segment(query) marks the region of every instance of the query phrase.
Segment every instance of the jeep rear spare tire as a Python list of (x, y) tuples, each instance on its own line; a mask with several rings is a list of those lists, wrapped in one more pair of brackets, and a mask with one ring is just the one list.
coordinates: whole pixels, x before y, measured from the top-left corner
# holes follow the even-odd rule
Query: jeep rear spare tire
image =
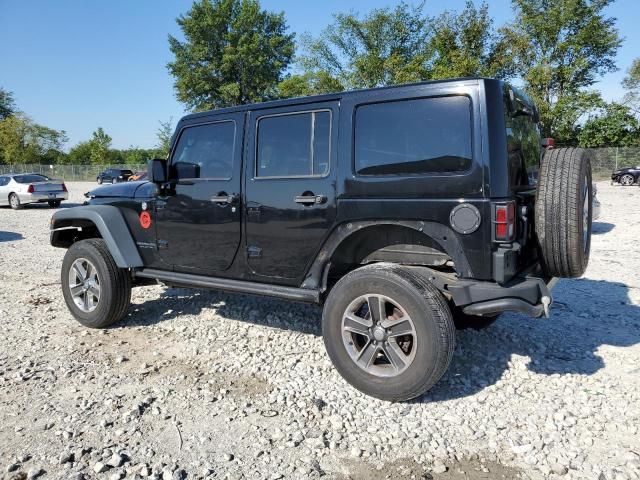
[(385, 400), (398, 401), (411, 399), (422, 394), (432, 387), (444, 374), (451, 360), (455, 343), (455, 329), (449, 308), (442, 294), (427, 280), (410, 269), (391, 264), (378, 264), (359, 268), (344, 276), (332, 289), (325, 303), (322, 324), (323, 337), (328, 354), (339, 373), (353, 386), (364, 393)]
[(580, 277), (587, 267), (590, 251), (592, 220), (592, 178), (590, 160), (588, 151), (580, 148), (559, 148), (546, 151), (541, 163), (538, 181), (535, 211), (535, 228), (541, 256), (541, 263), (546, 274), (553, 277)]

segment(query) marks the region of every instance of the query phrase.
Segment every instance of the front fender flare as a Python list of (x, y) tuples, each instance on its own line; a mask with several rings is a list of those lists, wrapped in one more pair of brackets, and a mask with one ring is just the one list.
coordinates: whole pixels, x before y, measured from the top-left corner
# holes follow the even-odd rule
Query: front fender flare
[(56, 247), (63, 247), (68, 246), (59, 241), (59, 236), (56, 228), (73, 226), (76, 221), (89, 221), (96, 227), (119, 268), (132, 268), (144, 266), (131, 233), (120, 211), (117, 207), (109, 205), (86, 205), (57, 211), (52, 217), (51, 222), (50, 243)]

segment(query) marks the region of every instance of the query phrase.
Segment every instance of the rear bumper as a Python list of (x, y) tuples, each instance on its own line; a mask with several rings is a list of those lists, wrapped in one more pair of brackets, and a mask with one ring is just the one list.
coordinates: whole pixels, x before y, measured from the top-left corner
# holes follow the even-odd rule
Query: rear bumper
[(461, 280), (447, 286), (447, 290), (451, 295), (455, 304), (461, 307), (466, 314), (489, 315), (509, 311), (515, 311), (534, 317), (548, 316), (549, 307), (552, 302), (551, 290), (557, 279), (543, 279), (543, 277), (522, 275), (514, 277), (510, 282), (501, 285), (496, 283), (467, 280)]
[(68, 192), (60, 191), (53, 191), (51, 192), (45, 192), (23, 193), (19, 193), (18, 195), (21, 204), (38, 203), (61, 200), (68, 200)]

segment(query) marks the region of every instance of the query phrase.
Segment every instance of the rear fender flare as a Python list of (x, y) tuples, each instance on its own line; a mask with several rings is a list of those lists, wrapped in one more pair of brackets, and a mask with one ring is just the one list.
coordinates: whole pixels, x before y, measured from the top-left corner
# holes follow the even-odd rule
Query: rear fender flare
[(57, 211), (52, 217), (50, 239), (51, 245), (58, 247), (67, 247), (66, 243), (61, 241), (60, 234), (61, 230), (55, 229), (74, 226), (74, 224), (90, 222), (96, 227), (119, 268), (130, 268), (143, 267), (144, 265), (133, 238), (121, 213), (117, 207), (109, 205), (86, 205)]
[(332, 232), (325, 242), (308, 271), (301, 288), (318, 288), (322, 290), (326, 289), (326, 268), (334, 253), (349, 236), (367, 227), (384, 225), (408, 227), (424, 234), (434, 240), (454, 261), (456, 271), (460, 277), (473, 278), (473, 273), (460, 241), (452, 229), (439, 223), (422, 221), (365, 220), (367, 221), (346, 222), (340, 225)]

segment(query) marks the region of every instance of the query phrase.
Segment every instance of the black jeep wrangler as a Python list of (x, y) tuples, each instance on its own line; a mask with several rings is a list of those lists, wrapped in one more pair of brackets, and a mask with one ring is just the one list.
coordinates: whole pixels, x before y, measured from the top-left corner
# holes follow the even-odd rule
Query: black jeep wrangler
[[(192, 114), (179, 121), (168, 159), (149, 162), (149, 182), (130, 182), (93, 189), (87, 205), (56, 212), (51, 221), (51, 245), (68, 249), (62, 265), (62, 293), (71, 312), (85, 327), (104, 328), (126, 316), (132, 287), (152, 282), (263, 295), (324, 305), (322, 327), (328, 355), (345, 379), (364, 393), (387, 400), (407, 400), (430, 389), (447, 370), (454, 348), (456, 324), (479, 328), (489, 324), (503, 311), (517, 311), (536, 318), (548, 314), (551, 299), (550, 285), (556, 277), (579, 277), (588, 265), (592, 211), (590, 162), (586, 151), (574, 148), (546, 150), (541, 146), (537, 110), (528, 97), (504, 82), (490, 79), (456, 79), (285, 100)], [(528, 171), (539, 166), (537, 186), (529, 183)]]

